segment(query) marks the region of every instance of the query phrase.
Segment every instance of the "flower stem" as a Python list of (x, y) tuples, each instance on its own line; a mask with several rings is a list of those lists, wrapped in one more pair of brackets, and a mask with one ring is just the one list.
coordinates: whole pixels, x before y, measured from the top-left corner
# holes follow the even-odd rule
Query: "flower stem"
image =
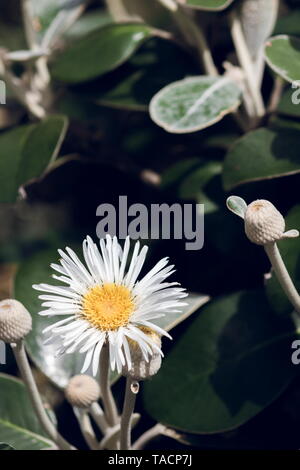
[(158, 423), (149, 429), (140, 436), (137, 440), (132, 447), (133, 450), (139, 450), (143, 449), (146, 444), (156, 437), (164, 433), (165, 428), (162, 424)]
[(132, 377), (127, 377), (126, 382), (126, 386), (123, 410), (121, 418), (120, 446), (121, 450), (129, 450), (131, 447), (131, 420), (135, 405), (136, 400), (136, 396), (139, 390), (139, 383), (131, 378)]
[(33, 407), (41, 425), (49, 436), (57, 445), (61, 450), (75, 450), (75, 448), (69, 443), (60, 435), (48, 416), (45, 410), (38, 390), (29, 364), (25, 350), (23, 341), (22, 340), (17, 343), (11, 345), (23, 380), (27, 387)]
[(25, 32), (26, 39), (28, 46), (31, 50), (35, 49), (37, 47), (36, 34), (33, 25), (32, 7), (32, 3), (31, 0), (22, 0), (21, 4), (22, 8), (22, 12), (24, 28)]
[(158, 0), (161, 4), (171, 12), (182, 34), (187, 41), (196, 48), (201, 62), (206, 73), (213, 76), (217, 76), (218, 72), (213, 60), (211, 52), (205, 36), (202, 31), (193, 18), (186, 14), (182, 6), (173, 0)]
[(276, 243), (269, 243), (264, 246), (266, 252), (270, 260), (279, 282), (289, 300), (294, 307), (297, 312), (300, 313), (300, 297), (289, 274), (282, 258), (280, 252)]
[(106, 421), (104, 413), (102, 409), (98, 403), (94, 402), (91, 406), (89, 410), (89, 411), (95, 422), (98, 426), (102, 433), (105, 434), (106, 430), (108, 429), (108, 425)]
[(265, 112), (265, 108), (264, 104), (257, 82), (256, 76), (254, 70), (254, 65), (251, 58), (243, 33), (241, 24), (236, 11), (233, 10), (229, 15), (230, 26), (231, 34), (232, 38), (240, 64), (243, 69), (245, 74), (245, 78), (247, 82), (249, 92), (252, 98), (255, 109), (255, 116), (250, 116), (256, 118), (260, 118), (264, 116)]
[(95, 450), (99, 450), (99, 444), (94, 433), (88, 413), (87, 409), (81, 410), (83, 409), (77, 409), (75, 415), (78, 416), (78, 420), (82, 434), (86, 442), (90, 449)]
[(118, 413), (114, 399), (111, 391), (109, 379), (109, 373), (110, 369), (109, 364), (109, 349), (108, 345), (104, 345), (101, 352), (100, 357), (100, 381), (101, 397), (102, 399), (107, 422), (111, 426), (115, 426), (118, 422)]

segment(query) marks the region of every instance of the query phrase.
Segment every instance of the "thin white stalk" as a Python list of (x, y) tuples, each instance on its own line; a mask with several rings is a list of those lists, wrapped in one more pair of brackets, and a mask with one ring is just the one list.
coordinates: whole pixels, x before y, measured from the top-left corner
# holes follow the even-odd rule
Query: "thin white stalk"
[(137, 440), (132, 447), (133, 450), (139, 450), (143, 449), (148, 442), (157, 437), (164, 434), (165, 426), (159, 423), (158, 423), (142, 434)]
[(245, 75), (245, 79), (255, 107), (256, 115), (255, 117), (260, 118), (265, 115), (265, 107), (260, 90), (257, 85), (254, 67), (244, 36), (239, 18), (234, 9), (229, 15), (230, 27), (232, 39), (235, 47), (239, 62), (244, 71)]
[(105, 434), (105, 433), (108, 428), (109, 427), (107, 422), (103, 411), (99, 404), (95, 401), (91, 406), (89, 410), (89, 411), (95, 422), (98, 426), (102, 433)]
[(21, 3), (22, 12), (25, 34), (28, 46), (32, 50), (38, 47), (37, 41), (36, 38), (36, 33), (34, 29), (33, 23), (32, 2), (31, 0), (22, 0)]
[(100, 356), (100, 384), (101, 396), (103, 404), (105, 414), (107, 422), (110, 426), (115, 426), (119, 421), (117, 408), (111, 390), (109, 378), (110, 365), (109, 360), (109, 347), (105, 344), (102, 348)]
[(94, 450), (98, 450), (99, 448), (99, 444), (91, 424), (87, 409), (83, 409), (75, 408), (74, 412), (78, 420), (82, 434), (86, 442), (90, 449)]
[(217, 76), (218, 72), (213, 60), (210, 49), (206, 40), (205, 36), (200, 27), (196, 23), (192, 17), (187, 14), (184, 10), (181, 5), (172, 0), (158, 0), (161, 4), (171, 12), (182, 34), (187, 41), (189, 43), (197, 49), (198, 55), (206, 73), (213, 76)]
[(134, 410), (136, 400), (136, 396), (139, 390), (139, 383), (131, 378), (132, 377), (127, 377), (126, 382), (126, 386), (124, 402), (122, 414), (121, 419), (120, 447), (121, 450), (127, 450), (131, 449), (131, 421)]
[(286, 295), (291, 303), (294, 307), (297, 312), (300, 313), (300, 297), (289, 274), (282, 258), (280, 252), (276, 243), (269, 243), (264, 246), (266, 252), (269, 258), (275, 273)]
[(28, 390), (33, 407), (42, 427), (48, 435), (57, 445), (62, 450), (74, 450), (76, 449), (61, 436), (47, 414), (45, 410), (38, 390), (29, 364), (25, 350), (23, 341), (22, 340), (15, 344), (11, 344), (22, 378)]

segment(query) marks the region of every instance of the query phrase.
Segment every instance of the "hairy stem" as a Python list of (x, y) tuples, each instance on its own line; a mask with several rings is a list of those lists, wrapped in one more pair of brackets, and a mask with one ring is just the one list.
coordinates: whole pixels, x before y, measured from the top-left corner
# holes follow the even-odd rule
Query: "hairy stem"
[(105, 434), (106, 430), (107, 430), (108, 426), (103, 410), (97, 402), (93, 402), (91, 406), (89, 410), (89, 411), (95, 422), (103, 434)]
[(184, 9), (173, 0), (158, 0), (161, 4), (171, 12), (182, 34), (187, 41), (189, 43), (197, 49), (198, 55), (201, 62), (206, 73), (213, 76), (217, 76), (218, 72), (214, 63), (209, 46), (207, 42), (206, 38), (201, 29), (196, 23), (192, 17), (185, 13)]
[(18, 343), (11, 345), (22, 377), (24, 382), (27, 387), (33, 407), (42, 427), (49, 436), (57, 445), (61, 450), (74, 450), (75, 448), (69, 443), (60, 435), (48, 416), (45, 410), (38, 390), (29, 364), (25, 350), (23, 341), (19, 341)]
[(142, 434), (137, 440), (132, 447), (133, 450), (139, 450), (143, 449), (146, 444), (156, 437), (163, 434), (166, 427), (159, 423), (158, 423)]
[(99, 444), (94, 433), (88, 413), (88, 410), (84, 409), (77, 409), (75, 413), (75, 414), (78, 418), (78, 420), (82, 434), (86, 442), (90, 449), (94, 450), (98, 450), (99, 448)]
[(265, 108), (261, 93), (259, 87), (257, 86), (257, 82), (254, 69), (254, 65), (251, 58), (243, 33), (241, 24), (237, 14), (234, 10), (229, 14), (230, 27), (232, 39), (235, 47), (239, 62), (244, 71), (245, 75), (245, 79), (248, 87), (249, 92), (252, 98), (255, 109), (255, 116), (251, 116), (259, 119), (265, 115)]
[(297, 312), (300, 313), (300, 297), (289, 274), (282, 258), (280, 252), (276, 243), (269, 243), (264, 246), (266, 252), (270, 260), (275, 273), (286, 295), (291, 303), (294, 307)]
[(115, 402), (111, 391), (109, 379), (109, 373), (110, 369), (109, 364), (109, 349), (108, 345), (104, 345), (101, 352), (100, 359), (100, 381), (101, 397), (103, 402), (104, 410), (107, 422), (111, 426), (115, 426), (119, 421), (118, 414)]
[(127, 377), (125, 395), (123, 409), (121, 419), (120, 447), (121, 450), (129, 450), (131, 447), (131, 420), (134, 410), (136, 400), (136, 396), (139, 390), (139, 383), (131, 378), (132, 377)]
[(32, 1), (30, 0), (22, 0), (21, 3), (22, 12), (24, 28), (25, 32), (26, 39), (28, 46), (31, 50), (35, 49), (37, 46), (36, 38), (36, 34), (33, 25), (32, 3)]

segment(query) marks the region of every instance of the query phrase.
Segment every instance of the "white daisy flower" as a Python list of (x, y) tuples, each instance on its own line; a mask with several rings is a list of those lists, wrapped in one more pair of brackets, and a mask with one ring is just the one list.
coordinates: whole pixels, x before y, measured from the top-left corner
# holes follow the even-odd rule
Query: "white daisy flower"
[(39, 296), (45, 309), (38, 314), (52, 317), (66, 317), (45, 328), (44, 333), (52, 333), (47, 342), (59, 341), (58, 355), (78, 351), (86, 354), (82, 370), (84, 373), (92, 364), (92, 372), (96, 376), (101, 350), (104, 344), (109, 344), (110, 365), (112, 370), (117, 369), (119, 373), (125, 365), (130, 369), (132, 364), (129, 343), (133, 341), (139, 346), (146, 361), (155, 351), (163, 355), (161, 350), (148, 332), (152, 331), (171, 338), (169, 334), (156, 324), (155, 320), (167, 314), (180, 311), (178, 308), (186, 304), (179, 301), (188, 294), (176, 282), (164, 282), (174, 272), (173, 265), (168, 266), (168, 258), (161, 259), (144, 277), (137, 281), (145, 260), (148, 247), (144, 246), (140, 251), (140, 243), (136, 242), (130, 263), (126, 269), (130, 245), (129, 237), (127, 237), (122, 251), (116, 237), (107, 236), (106, 240), (100, 239), (100, 250), (89, 236), (83, 242), (84, 265), (72, 249), (67, 247), (65, 251), (59, 250), (61, 264), (50, 264), (59, 275), (53, 273), (53, 278), (65, 284), (60, 286), (45, 284), (33, 285), (33, 289), (47, 293)]

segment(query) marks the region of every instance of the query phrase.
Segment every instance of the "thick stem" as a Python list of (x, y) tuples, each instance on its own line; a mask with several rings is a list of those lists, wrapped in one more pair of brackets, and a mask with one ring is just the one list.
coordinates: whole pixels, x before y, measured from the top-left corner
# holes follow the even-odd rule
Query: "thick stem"
[(155, 425), (140, 436), (137, 440), (132, 447), (133, 450), (139, 450), (143, 449), (146, 444), (156, 437), (163, 434), (166, 427), (159, 423)]
[(284, 87), (284, 83), (282, 79), (280, 77), (276, 77), (274, 83), (273, 89), (270, 98), (268, 106), (268, 110), (267, 108), (269, 114), (276, 112), (279, 102), (281, 98)]
[(121, 450), (129, 450), (131, 447), (131, 420), (134, 410), (136, 400), (136, 396), (139, 390), (139, 383), (131, 378), (132, 377), (127, 377), (125, 395), (123, 409), (121, 419), (120, 447)]
[(289, 274), (279, 251), (277, 244), (275, 243), (269, 243), (264, 246), (266, 252), (271, 262), (272, 266), (281, 285), (286, 295), (291, 303), (294, 307), (297, 312), (300, 313), (300, 297)]
[(39, 420), (41, 425), (49, 436), (57, 445), (61, 450), (74, 450), (75, 448), (70, 444), (60, 435), (48, 416), (45, 410), (38, 390), (27, 358), (25, 350), (23, 341), (19, 341), (18, 343), (11, 345), (22, 377), (24, 382), (27, 387), (32, 404), (36, 414)]
[(100, 359), (100, 381), (101, 397), (103, 402), (104, 410), (107, 422), (110, 426), (114, 426), (119, 422), (118, 414), (115, 402), (111, 391), (109, 377), (109, 373), (110, 369), (109, 364), (109, 349), (108, 345), (104, 345), (101, 352)]
[(245, 79), (255, 107), (256, 115), (252, 117), (260, 118), (264, 116), (265, 112), (265, 108), (261, 93), (259, 87), (257, 86), (257, 82), (254, 69), (254, 65), (251, 58), (244, 36), (239, 18), (234, 9), (229, 15), (231, 35), (235, 47), (239, 62), (245, 73)]
[(78, 416), (78, 420), (82, 434), (86, 442), (90, 449), (94, 450), (98, 450), (99, 448), (99, 444), (94, 433), (88, 413), (88, 410), (84, 409), (77, 409), (75, 413), (76, 416)]
[(175, 20), (182, 34), (187, 41), (196, 48), (201, 62), (206, 73), (213, 76), (217, 76), (218, 72), (213, 60), (210, 49), (206, 40), (206, 38), (201, 29), (196, 23), (189, 15), (185, 13), (184, 9), (173, 0), (159, 0), (160, 3), (172, 13)]
[(105, 434), (106, 430), (108, 429), (108, 425), (103, 411), (99, 404), (95, 401), (91, 406), (89, 411), (95, 422), (103, 434)]
[(22, 0), (21, 4), (22, 8), (22, 12), (24, 28), (25, 32), (26, 39), (28, 46), (31, 50), (35, 49), (37, 46), (36, 38), (36, 34), (33, 25), (32, 4), (31, 0)]

